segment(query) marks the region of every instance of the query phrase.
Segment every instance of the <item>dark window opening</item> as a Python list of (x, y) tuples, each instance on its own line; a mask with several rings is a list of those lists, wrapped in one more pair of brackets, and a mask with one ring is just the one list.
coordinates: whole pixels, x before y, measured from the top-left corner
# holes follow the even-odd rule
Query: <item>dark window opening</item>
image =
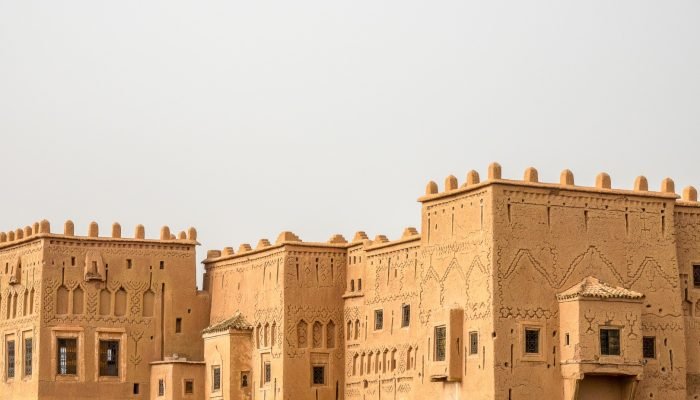
[(25, 338), (24, 365), (24, 376), (31, 376), (33, 371), (32, 369), (33, 347), (33, 338)]
[(469, 335), (469, 353), (470, 355), (477, 354), (478, 352), (478, 332), (470, 332)]
[(57, 375), (77, 375), (77, 339), (71, 338), (59, 338), (57, 341)]
[(158, 384), (158, 396), (164, 396), (165, 388), (165, 384), (164, 379), (159, 379)]
[(410, 324), (410, 314), (411, 312), (410, 305), (406, 304), (402, 306), (402, 316), (401, 327), (408, 327)]
[(435, 361), (445, 361), (446, 351), (446, 326), (441, 326), (435, 327), (434, 333), (435, 337), (434, 341), (435, 345), (434, 356)]
[(76, 258), (75, 257), (71, 257), (71, 266), (75, 266), (76, 262)]
[(313, 384), (316, 385), (325, 385), (325, 367), (323, 366), (313, 366)]
[(619, 329), (600, 329), (600, 343), (601, 355), (620, 355), (620, 333)]
[(99, 376), (119, 376), (119, 341), (113, 340), (101, 340), (99, 343)]
[(655, 337), (643, 337), (643, 357), (652, 359), (656, 358), (655, 339)]
[(354, 280), (351, 280), (350, 283), (350, 291), (353, 292), (354, 292), (355, 288)]
[(570, 337), (569, 333), (566, 333), (565, 336), (565, 345), (569, 346), (568, 345), (570, 344)]
[(187, 394), (193, 394), (194, 392), (194, 381), (189, 379), (184, 381), (184, 393)]
[(164, 261), (160, 261), (159, 267), (161, 270), (164, 269), (165, 264)]
[(132, 259), (127, 259), (126, 261), (127, 265), (127, 269), (131, 269), (132, 267)]
[(361, 291), (362, 289), (362, 279), (358, 279), (358, 291)]
[(696, 288), (700, 288), (700, 264), (696, 265), (693, 265), (693, 277), (694, 287)]
[(212, 392), (220, 391), (221, 387), (221, 371), (220, 366), (213, 366), (212, 369)]
[(248, 387), (249, 383), (248, 382), (248, 372), (242, 372), (241, 375), (241, 387), (244, 388)]
[(139, 394), (140, 392), (140, 387), (139, 383), (134, 383), (133, 386), (133, 394)]
[(266, 383), (266, 384), (271, 382), (271, 366), (270, 362), (265, 362), (264, 367), (264, 383)]
[(375, 330), (379, 330), (383, 329), (383, 310), (375, 310), (375, 324), (374, 328)]
[(15, 341), (7, 341), (7, 378), (14, 378), (15, 374)]
[(532, 354), (539, 354), (539, 333), (540, 333), (539, 329), (525, 329), (525, 353)]
[(175, 323), (175, 333), (181, 333), (182, 327), (182, 318), (177, 317)]

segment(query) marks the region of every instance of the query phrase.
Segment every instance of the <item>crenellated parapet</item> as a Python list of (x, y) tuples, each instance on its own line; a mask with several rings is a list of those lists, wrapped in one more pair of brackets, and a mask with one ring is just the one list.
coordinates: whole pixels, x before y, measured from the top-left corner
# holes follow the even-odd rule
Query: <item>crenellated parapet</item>
[(6, 232), (0, 232), (0, 247), (10, 246), (18, 243), (45, 237), (62, 238), (87, 239), (108, 240), (127, 240), (131, 241), (135, 240), (154, 241), (172, 241), (196, 243), (197, 233), (195, 228), (191, 227), (186, 231), (181, 231), (176, 235), (171, 232), (169, 226), (163, 226), (160, 230), (160, 235), (156, 238), (150, 239), (146, 237), (144, 226), (140, 224), (136, 226), (133, 237), (126, 237), (122, 236), (122, 228), (120, 224), (116, 222), (112, 224), (110, 236), (100, 236), (100, 229), (98, 223), (94, 221), (90, 222), (85, 236), (77, 236), (75, 233), (75, 225), (71, 220), (67, 220), (64, 224), (62, 233), (52, 233), (50, 224), (48, 220), (43, 220), (21, 228)]
[(447, 197), (481, 188), (493, 184), (503, 184), (527, 186), (554, 189), (564, 189), (576, 191), (606, 193), (616, 193), (630, 195), (636, 195), (676, 199), (684, 205), (691, 205), (698, 202), (696, 189), (691, 186), (685, 188), (681, 196), (676, 194), (674, 181), (670, 178), (666, 178), (661, 181), (658, 191), (650, 190), (648, 181), (646, 177), (640, 176), (635, 179), (632, 190), (626, 189), (614, 188), (609, 174), (602, 172), (596, 175), (594, 187), (576, 185), (573, 172), (567, 169), (561, 171), (559, 183), (548, 183), (540, 181), (538, 171), (533, 167), (529, 167), (524, 171), (522, 180), (504, 179), (502, 175), (502, 166), (497, 163), (493, 163), (488, 166), (487, 180), (480, 181), (478, 172), (472, 170), (467, 173), (465, 183), (460, 186), (456, 177), (450, 174), (445, 180), (442, 192), (435, 181), (430, 181), (426, 186), (425, 195), (417, 199), (421, 202)]

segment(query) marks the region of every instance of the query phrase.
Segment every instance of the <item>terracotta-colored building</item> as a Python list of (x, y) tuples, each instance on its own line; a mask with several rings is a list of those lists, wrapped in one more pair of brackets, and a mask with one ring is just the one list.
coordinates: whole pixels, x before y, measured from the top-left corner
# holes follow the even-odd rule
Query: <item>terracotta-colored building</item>
[(117, 224), (110, 238), (99, 237), (96, 224), (90, 226), (88, 237), (76, 237), (69, 222), (62, 234), (52, 234), (46, 221), (0, 236), (0, 301), (2, 398), (294, 400), (516, 399), (700, 399), (700, 251), (700, 207), (694, 187), (676, 196), (673, 181), (665, 178), (659, 191), (650, 191), (645, 177), (638, 178), (632, 190), (612, 189), (609, 175), (599, 174), (595, 187), (575, 186), (572, 172), (563, 171), (559, 183), (540, 183), (535, 169), (527, 169), (522, 180), (503, 180), (499, 164), (491, 164), (484, 182), (471, 170), (462, 186), (450, 175), (441, 192), (432, 181), (421, 198), (421, 230), (407, 228), (397, 241), (358, 232), (350, 241), (336, 234), (326, 242), (303, 242), (291, 232), (282, 232), (273, 243), (263, 239), (256, 245), (207, 251), (203, 291), (195, 288), (194, 229), (175, 237), (164, 227), (158, 240), (145, 239), (142, 226), (131, 239), (122, 238)]

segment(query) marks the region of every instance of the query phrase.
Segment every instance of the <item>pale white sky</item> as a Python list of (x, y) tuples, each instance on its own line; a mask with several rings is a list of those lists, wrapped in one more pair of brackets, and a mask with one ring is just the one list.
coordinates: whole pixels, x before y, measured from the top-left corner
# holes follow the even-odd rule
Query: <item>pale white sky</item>
[(675, 179), (678, 190), (691, 183), (700, 186), (698, 159), (700, 131), (700, 1), (639, 0), (601, 1), (326, 1), (64, 1), (0, 0), (0, 230), (8, 231), (46, 217), (57, 232), (66, 218), (74, 219), (78, 234), (85, 234), (89, 221), (98, 221), (104, 234), (115, 220), (130, 234), (137, 223), (145, 224), (148, 236), (155, 237), (162, 224), (176, 231), (194, 225), (205, 250), (276, 237), (281, 230), (293, 230), (304, 240), (325, 240), (338, 231), (349, 239), (357, 229), (396, 238), (405, 226), (420, 224), (418, 202), (427, 181), (455, 174), (461, 181), (472, 167), (484, 175), (487, 164), (495, 159), (503, 165), (505, 177), (520, 178), (526, 166), (538, 167), (541, 180), (556, 181), (561, 168), (573, 169), (578, 184), (592, 184), (598, 171), (610, 172), (614, 187), (630, 188), (636, 175), (647, 174), (654, 189), (665, 175)]

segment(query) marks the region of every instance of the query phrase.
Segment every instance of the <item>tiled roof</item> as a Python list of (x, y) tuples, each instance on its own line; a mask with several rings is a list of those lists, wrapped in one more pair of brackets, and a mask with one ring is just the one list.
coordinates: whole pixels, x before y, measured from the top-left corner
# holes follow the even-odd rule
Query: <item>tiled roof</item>
[(212, 325), (211, 325), (203, 330), (202, 333), (209, 333), (231, 329), (244, 330), (252, 330), (252, 326), (248, 323), (240, 312), (236, 312), (233, 317), (227, 319)]
[(629, 299), (643, 299), (645, 296), (641, 293), (620, 287), (611, 286), (594, 277), (590, 276), (585, 278), (579, 283), (567, 290), (557, 295), (557, 300), (565, 300), (579, 297), (582, 298), (606, 298)]

